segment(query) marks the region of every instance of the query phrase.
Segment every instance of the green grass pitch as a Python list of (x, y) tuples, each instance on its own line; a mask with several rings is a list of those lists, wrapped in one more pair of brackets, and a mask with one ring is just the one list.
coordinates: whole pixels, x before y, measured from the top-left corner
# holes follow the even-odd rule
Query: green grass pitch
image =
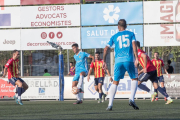
[(49, 119), (80, 119), (84, 120), (86, 119), (91, 120), (95, 120), (99, 119), (104, 120), (110, 119), (125, 120), (127, 119), (132, 120), (180, 120), (180, 100), (174, 100), (174, 103), (167, 105), (165, 105), (165, 101), (164, 100), (160, 100), (156, 102), (151, 103), (150, 100), (136, 100), (136, 104), (139, 106), (140, 110), (135, 110), (130, 106), (128, 104), (128, 100), (115, 100), (114, 102), (113, 111), (107, 111), (105, 110), (108, 104), (108, 100), (103, 103), (99, 104), (94, 100), (90, 101), (86, 100), (82, 104), (78, 105), (75, 105), (71, 104), (75, 101), (65, 101), (61, 102), (57, 101), (23, 101), (24, 105), (22, 106), (18, 105), (13, 101), (0, 101), (0, 119), (4, 120), (7, 119), (22, 119), (20, 120), (31, 119), (35, 120), (42, 119), (42, 120)]

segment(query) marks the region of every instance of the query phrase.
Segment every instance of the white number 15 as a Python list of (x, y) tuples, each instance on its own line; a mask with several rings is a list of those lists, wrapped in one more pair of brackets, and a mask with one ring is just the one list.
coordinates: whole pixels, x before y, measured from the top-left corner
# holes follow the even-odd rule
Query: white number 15
[[(119, 36), (117, 39), (118, 42), (119, 40), (119, 48), (125, 47), (129, 47), (130, 46), (130, 42), (128, 38), (125, 38), (129, 36), (130, 35), (122, 35), (123, 36)], [(122, 42), (127, 42), (127, 44), (126, 44)]]

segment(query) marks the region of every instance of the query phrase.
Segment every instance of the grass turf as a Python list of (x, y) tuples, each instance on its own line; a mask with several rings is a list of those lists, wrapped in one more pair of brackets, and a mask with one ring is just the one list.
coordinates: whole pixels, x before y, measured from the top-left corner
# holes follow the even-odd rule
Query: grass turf
[(165, 101), (161, 100), (151, 103), (150, 100), (136, 100), (136, 104), (139, 106), (140, 110), (135, 110), (130, 106), (128, 104), (128, 100), (115, 100), (114, 102), (113, 111), (107, 111), (105, 110), (108, 104), (108, 101), (104, 102), (105, 103), (98, 104), (97, 101), (85, 101), (79, 105), (75, 105), (71, 104), (75, 101), (66, 101), (62, 102), (56, 101), (23, 101), (24, 105), (22, 106), (18, 105), (13, 101), (1, 101), (0, 104), (0, 119), (24, 119), (22, 120), (29, 119), (34, 119), (32, 120), (41, 119), (89, 119), (93, 120), (100, 119), (104, 120), (109, 119), (118, 119), (123, 120), (127, 119), (138, 120), (180, 120), (180, 100), (174, 100), (174, 104), (165, 105)]

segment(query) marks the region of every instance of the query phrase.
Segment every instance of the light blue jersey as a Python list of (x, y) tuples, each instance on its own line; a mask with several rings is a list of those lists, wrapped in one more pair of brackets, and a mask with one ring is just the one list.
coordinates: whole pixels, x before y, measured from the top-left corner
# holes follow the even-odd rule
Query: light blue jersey
[(81, 72), (85, 72), (87, 75), (88, 71), (88, 69), (87, 56), (88, 58), (90, 54), (89, 54), (85, 52), (79, 52), (77, 56), (75, 53), (74, 58), (76, 60), (75, 71), (75, 75), (73, 81), (78, 81), (79, 79), (80, 74)]
[(124, 62), (133, 62), (134, 60), (134, 56), (132, 44), (133, 41), (136, 41), (135, 36), (133, 32), (128, 31), (124, 30), (126, 31), (120, 31), (113, 36), (112, 36), (110, 40), (107, 44), (107, 46), (112, 47), (115, 43), (115, 50), (114, 48), (115, 54), (115, 63)]
[(134, 54), (132, 44), (133, 41), (136, 41), (135, 36), (133, 32), (128, 31), (124, 30), (126, 31), (119, 31), (118, 33), (111, 37), (110, 41), (108, 42), (107, 46), (112, 47), (115, 43), (115, 58), (114, 75), (114, 79), (115, 81), (119, 81), (119, 80), (124, 78), (125, 72), (127, 71), (131, 79), (133, 79), (137, 78), (137, 70), (134, 65)]

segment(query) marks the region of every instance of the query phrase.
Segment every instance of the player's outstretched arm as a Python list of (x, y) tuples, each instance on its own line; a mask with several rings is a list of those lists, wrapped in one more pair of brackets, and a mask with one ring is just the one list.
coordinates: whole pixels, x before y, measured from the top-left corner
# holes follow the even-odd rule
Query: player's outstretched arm
[(92, 60), (93, 63), (94, 61), (94, 56), (90, 55), (89, 54), (89, 58), (93, 59)]
[(170, 74), (168, 74), (167, 69), (166, 70), (165, 66), (163, 66), (164, 71), (168, 76), (170, 79)]
[(103, 69), (107, 69), (106, 60), (107, 53), (110, 48), (107, 46), (104, 48), (103, 59)]
[(146, 73), (147, 73), (147, 55), (145, 53), (141, 53), (141, 57), (143, 58), (144, 64), (143, 72)]

